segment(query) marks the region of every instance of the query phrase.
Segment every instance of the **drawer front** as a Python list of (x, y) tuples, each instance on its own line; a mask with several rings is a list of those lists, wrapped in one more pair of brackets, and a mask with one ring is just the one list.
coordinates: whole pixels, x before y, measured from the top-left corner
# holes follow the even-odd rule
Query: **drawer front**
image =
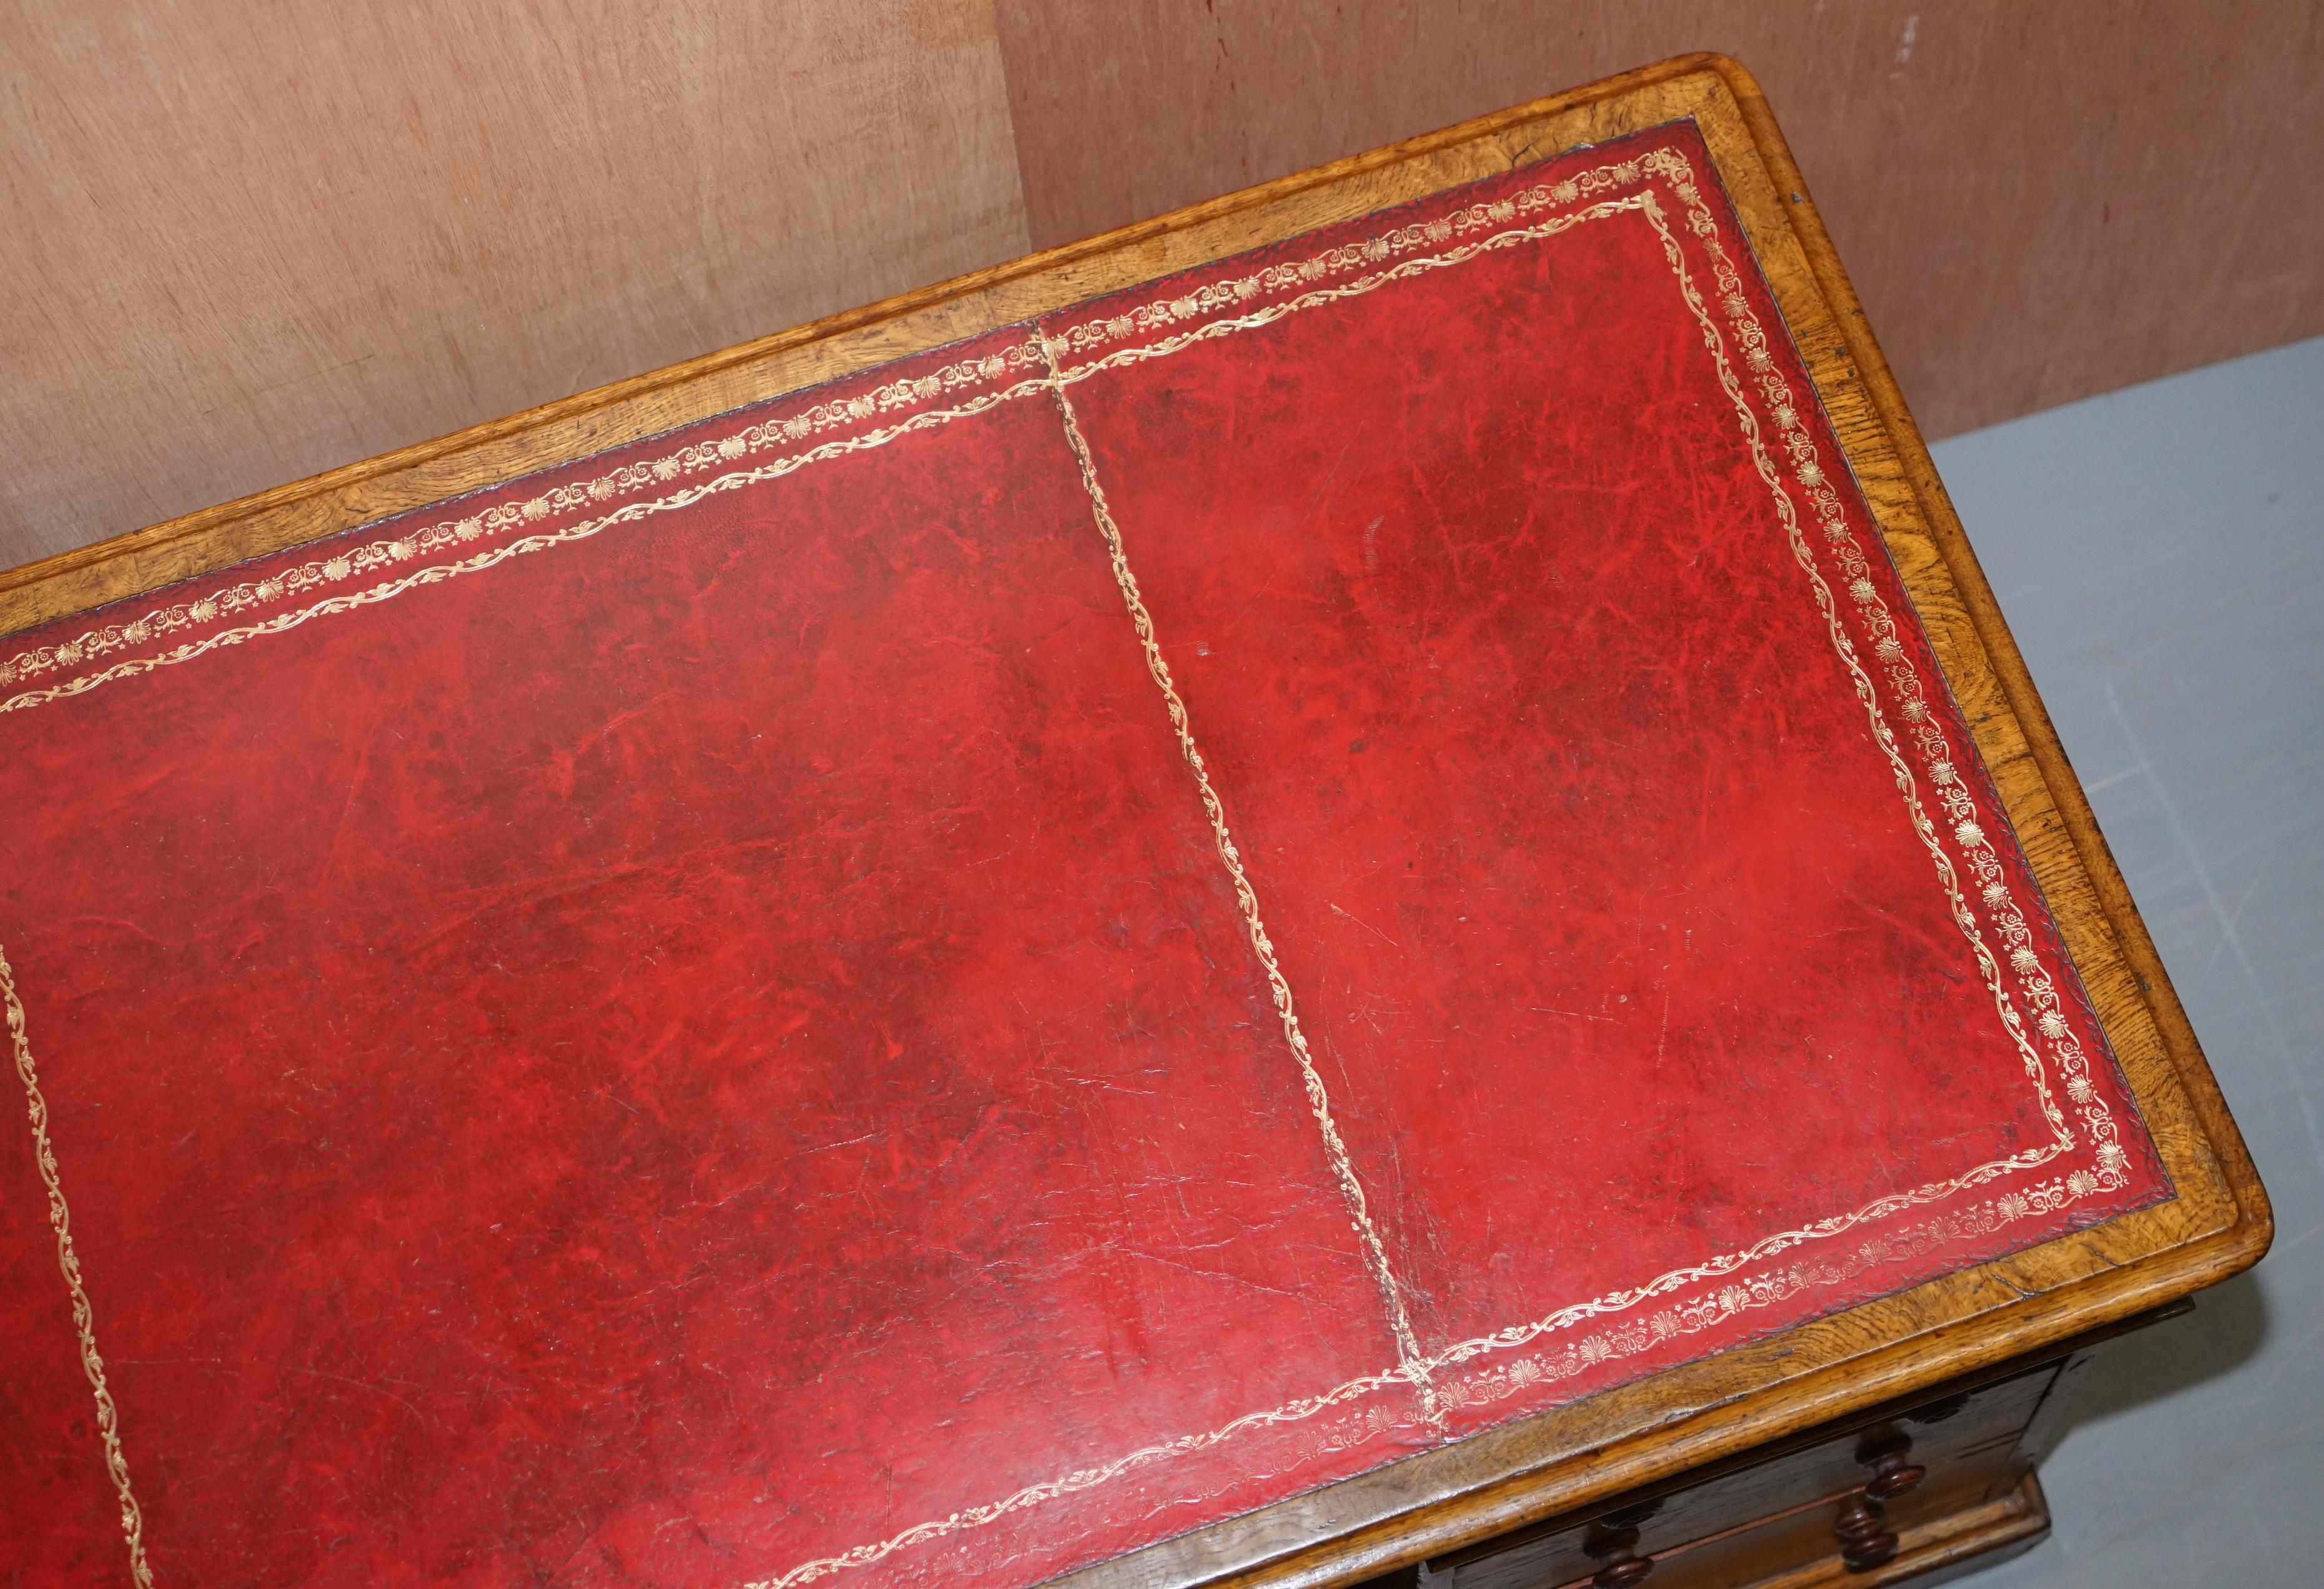
[[(1859, 1573), (1847, 1567), (1834, 1529), (1838, 1505), (1828, 1501), (1703, 1539), (1655, 1558), (1641, 1589), (1868, 1589), (1905, 1578), (1930, 1584), (1922, 1575), (1959, 1563), (1978, 1570), (2034, 1543), (2047, 1530), (2050, 1520), (2036, 1481), (2030, 1473), (1987, 1499), (1983, 1483), (1955, 1490), (1956, 1505), (1934, 1498), (1889, 1508), (1888, 1526), (1900, 1537), (1899, 1557), (1883, 1567)], [(1589, 1589), (1592, 1579), (1583, 1578), (1560, 1589)]]
[[(1745, 1529), (1759, 1540), (1749, 1555), (1763, 1557), (1775, 1536), (1810, 1556), (1831, 1553), (1838, 1501), (1874, 1477), (1862, 1455), (1884, 1436), (1901, 1435), (1910, 1440), (1901, 1460), (1925, 1471), (1919, 1483), (1886, 1501), (1887, 1528), (1900, 1533), (2004, 1494), (2022, 1477), (2021, 1440), (2034, 1413), (2058, 1378), (2061, 1365), (2055, 1363), (1971, 1392), (1950, 1408), (1941, 1402), (1891, 1424), (1863, 1425), (1814, 1444), (1669, 1493), (1640, 1521), (1628, 1552), (1639, 1557), (1673, 1557), (1653, 1575), (1655, 1584), (1694, 1584), (1701, 1570), (1734, 1552), (1708, 1549), (1707, 1542)], [(1557, 1520), (1528, 1538), (1490, 1544), (1430, 1562), (1424, 1582), (1434, 1589), (1552, 1589), (1588, 1582), (1614, 1557), (1602, 1547), (1611, 1543), (1597, 1515)]]

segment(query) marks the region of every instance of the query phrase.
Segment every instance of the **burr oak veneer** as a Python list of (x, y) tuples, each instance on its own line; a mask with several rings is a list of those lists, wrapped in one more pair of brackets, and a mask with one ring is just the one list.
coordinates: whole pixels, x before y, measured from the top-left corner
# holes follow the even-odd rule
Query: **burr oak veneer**
[(1879, 1581), (2039, 1531), (2030, 1455), (2089, 1342), (2257, 1258), (2267, 1204), (1769, 118), (1738, 67), (1692, 57), (1206, 205), (32, 568), (0, 588), (0, 983), (27, 1121), (0, 1141), (0, 1584), (631, 1585), (1118, 1585)]

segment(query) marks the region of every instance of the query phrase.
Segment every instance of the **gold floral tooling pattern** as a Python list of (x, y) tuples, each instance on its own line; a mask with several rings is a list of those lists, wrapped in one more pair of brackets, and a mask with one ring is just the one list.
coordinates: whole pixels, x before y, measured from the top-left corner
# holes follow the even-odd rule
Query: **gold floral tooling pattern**
[[(0, 661), (0, 688), (41, 679), (155, 640), (383, 571), (393, 577), (0, 699), (0, 713), (23, 709), (579, 540), (1028, 396), (1055, 394), (1128, 605), (1197, 781), (1327, 1146), (1338, 1140), (1250, 891), (1157, 649), (1065, 392), (1091, 376), (1618, 215), (1640, 215), (1659, 236), (1787, 537), (1972, 952), (2055, 1134), (2052, 1141), (1552, 1314), (1422, 1355), (1401, 1313), (1400, 1291), (1372, 1233), (1376, 1269), (1397, 1326), (1400, 1362), (1328, 1391), (1134, 1452), (756, 1582), (747, 1589), (789, 1589), (1265, 1427), (1301, 1422), (1401, 1386), (1417, 1392), (1432, 1424), (1436, 1407), (1482, 1406), (1814, 1288), (2058, 1210), (2126, 1178), (2126, 1155), (2002, 861), (1862, 549), (1684, 155), (1665, 147), (1224, 282), (1212, 283), (1002, 346), (921, 376), (900, 379), (548, 492), (366, 544)], [(2015, 978), (2092, 1142), (2095, 1165), (1867, 1239), (1844, 1257), (1804, 1260), (1747, 1279), (1739, 1271), (1800, 1247), (2049, 1161), (2074, 1143), (2015, 1006), (1845, 621), (1859, 624)], [(140, 1585), (148, 1584), (138, 1524), (53, 1181), (52, 1206)], [(1346, 1448), (1403, 1421), (1378, 1404), (1314, 1426), (1310, 1455)], [(891, 421), (696, 482), (659, 497), (621, 503), (622, 496), (884, 416)], [(1674, 200), (1710, 265), (1724, 332), (1697, 291), (1660, 197)], [(1538, 1339), (1722, 1279), (1728, 1283), (1541, 1351), (1522, 1351)], [(1795, 487), (1830, 547), (1849, 605), (1835, 599), (1800, 522)], [(39, 1099), (11, 985), (9, 1005), (27, 1095)], [(1789, 470), (1788, 485), (1766, 448), (1754, 398), (1764, 406)], [(1342, 1149), (1333, 1162), (1360, 1215), (1363, 1192)], [(465, 557), (399, 572), (428, 553), (466, 548)], [(35, 1104), (35, 1129), (48, 1169), (44, 1104)], [(595, 516), (554, 527), (558, 515), (598, 508)], [(1727, 351), (1730, 337), (1749, 375), (1738, 378)], [(1096, 355), (1068, 367), (1060, 356)]]
[[(1543, 1318), (1457, 1344), (1416, 1363), (1406, 1360), (1388, 1373), (1349, 1382), (1332, 1392), (1276, 1410), (1310, 1417), (1402, 1379), (1417, 1384), (1416, 1370), (1426, 1373), (1438, 1406), (1489, 1405), (1532, 1386), (1572, 1377), (1596, 1364), (1644, 1352), (1661, 1341), (1704, 1330), (1744, 1312), (1774, 1305), (1811, 1288), (1841, 1284), (1879, 1264), (1920, 1257), (1952, 1243), (1988, 1234), (2024, 1219), (2054, 1214), (2100, 1189), (2122, 1185), (2126, 1166), (2121, 1149), (2098, 1150), (2099, 1170), (2082, 1169), (2019, 1190), (1997, 1195), (1968, 1208), (1935, 1214), (1908, 1227), (1868, 1238), (1840, 1257), (1793, 1262), (1780, 1270), (1728, 1283), (1691, 1302), (1680, 1303), (1572, 1341), (1557, 1351), (1508, 1357), (1464, 1373), (1445, 1372), (1489, 1354), (1524, 1346), (1545, 1334), (1569, 1327), (1592, 1316), (1626, 1312), (1639, 1303), (1740, 1269), (1811, 1241), (1823, 1239), (1913, 1206), (1948, 1200), (1962, 1190), (2047, 1162), (2072, 1147), (2072, 1137), (2049, 1093), (2043, 1069), (2000, 982), (1998, 970), (1958, 885), (1956, 873), (1918, 799), (1916, 781), (1898, 753), (1870, 679), (1865, 671), (1799, 525), (1799, 516), (1763, 443), (1759, 424), (1728, 356), (1724, 340), (1695, 290), (1681, 249), (1651, 191), (1628, 201), (1595, 206), (1569, 218), (1591, 218), (1633, 210), (1646, 216), (1663, 242), (1683, 296), (1702, 328), (1722, 383), (1733, 402), (1757, 472), (1767, 485), (1785, 533), (1896, 779), (1916, 834), (1931, 855), (1947, 897), (1949, 910), (1968, 938), (2004, 1024), (2023, 1059), (2055, 1137), (2051, 1142), (1974, 1169), (1956, 1178), (1880, 1200), (1853, 1213), (1770, 1236), (1742, 1251), (1660, 1276), (1646, 1285), (1559, 1310)], [(1692, 165), (1674, 151), (1664, 148), (1635, 161), (1597, 169), (1561, 183), (1531, 189), (1511, 200), (1473, 206), (1432, 222), (1416, 224), (1287, 266), (1145, 305), (1049, 336), (1050, 345), (1068, 349), (1093, 347), (1197, 318), (1213, 308), (1247, 303), (1272, 288), (1322, 280), (1334, 269), (1379, 263), (1418, 245), (1436, 244), (1553, 204), (1655, 176), (1666, 182), (1687, 211), (1689, 229), (1703, 241), (1712, 259), (1723, 310), (1782, 434), (1795, 477), (1808, 492), (1829, 538), (1835, 520), (1853, 544), (1837, 492), (1831, 491), (1811, 439), (1767, 347), (1766, 337), (1694, 180)], [(1107, 1482), (1136, 1467), (1207, 1446), (1213, 1439), (1206, 1434), (1149, 1446), (1121, 1459), (1034, 1487), (972, 1512), (924, 1523), (898, 1536), (834, 1557), (803, 1563), (777, 1577), (752, 1583), (745, 1589), (791, 1589), (835, 1571), (866, 1565), (897, 1550), (994, 1520), (1003, 1512)], [(1269, 323), (1283, 315), (1373, 289), (1406, 275), (1475, 257), (1493, 246), (1552, 235), (1564, 227), (1554, 224), (1497, 234), (1435, 256), (1407, 260), (1403, 265), (1226, 320), (1211, 320), (1144, 347), (1118, 350), (1089, 365), (1061, 372), (1060, 386), (1104, 366), (1167, 354), (1199, 339)], [(1320, 1426), (1303, 1446), (1303, 1455), (1314, 1461), (1404, 1426), (1404, 1420), (1385, 1405), (1377, 1403)], [(1893, 624), (1876, 643), (1876, 656), (1914, 679), (1916, 723), (1933, 716)], [(2059, 1056), (2070, 1079), (2070, 1097), (2097, 1100), (2078, 1045)], [(1127, 556), (1102, 505), (1098, 510), (1118, 567), (1127, 570)], [(1984, 894), (1989, 908), (2010, 895), (1997, 866)], [(1102, 493), (1083, 445), (1075, 445), (1088, 488), (1102, 504)], [(2062, 1019), (2038, 1021), (2043, 1035), (2056, 1041)], [(2023, 975), (2025, 959), (2035, 957), (2021, 946), (2012, 962)], [(2098, 1113), (2106, 1124), (2105, 1143), (2112, 1143), (2112, 1125), (2099, 1100)], [(1850, 575), (1852, 596), (1869, 570), (1860, 568)], [(2023, 915), (2011, 903), (2011, 912), (2022, 931)], [(2012, 938), (2005, 918), (2004, 942), (2019, 942)], [(1183, 723), (1183, 711), (1173, 711), (1174, 722)], [(1175, 688), (1165, 684), (1165, 690), (1175, 703)]]
[[(1264, 974), (1283, 1033), (1301, 1073), (1303, 1086), (1332, 1169), (1389, 1316), (1400, 1363), (1417, 1390), (1428, 1419), (1442, 1432), (1443, 1427), (1402, 1293), (1369, 1209), (1365, 1192), (1333, 1120), (1326, 1090), (1302, 1030), (1290, 985), (1278, 964), (1250, 883), (1160, 645), (1067, 392), (1059, 383), (1052, 389), (1111, 568), (1151, 679), (1161, 694), (1181, 753), (1194, 781), (1215, 844), (1240, 910), (1247, 937)], [(1056, 372), (1054, 354), (1044, 345), (1053, 381)]]
[(39, 1081), (28, 1034), (26, 1018), (4, 948), (0, 950), (0, 1006), (4, 1006), (14, 1066), (24, 1096), (32, 1136), (35, 1161), (45, 1195), (48, 1216), (56, 1243), (58, 1264), (66, 1285), (81, 1365), (91, 1390), (104, 1463), (115, 1490), (133, 1582), (142, 1589), (152, 1589), (153, 1581), (144, 1549), (143, 1515), (134, 1492), (119, 1436), (118, 1415), (96, 1340), (94, 1310), (86, 1290), (71, 1231), (69, 1212), (50, 1134), (48, 1104)]

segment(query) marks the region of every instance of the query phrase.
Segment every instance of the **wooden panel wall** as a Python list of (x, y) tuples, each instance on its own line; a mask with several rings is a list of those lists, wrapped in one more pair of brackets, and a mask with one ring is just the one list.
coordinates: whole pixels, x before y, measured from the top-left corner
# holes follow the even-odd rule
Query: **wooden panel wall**
[(1940, 435), (2324, 329), (2324, 8), (2309, 0), (293, 0), (258, 8), (223, 0), (11, 0), (0, 25), (0, 568), (923, 283), (1679, 51), (1718, 48), (1743, 59), (1766, 85), (1923, 426)]
[(1024, 251), (1026, 237), (991, 6), (957, 0), (11, 0), (0, 23), (0, 568), (676, 361)]
[(1671, 54), (1712, 49), (1742, 60), (1766, 88), (1918, 420), (1940, 436), (2324, 329), (2324, 8), (2312, 0), (1000, 0), (1000, 15), (1031, 231), (1037, 245), (1056, 242)]

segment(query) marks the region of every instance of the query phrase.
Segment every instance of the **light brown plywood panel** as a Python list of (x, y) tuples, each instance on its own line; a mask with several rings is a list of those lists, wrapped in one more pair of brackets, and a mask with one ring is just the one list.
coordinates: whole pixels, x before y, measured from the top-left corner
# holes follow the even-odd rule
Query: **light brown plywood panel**
[(1766, 86), (1906, 393), (1927, 430), (1942, 435), (2324, 330), (2324, 9), (2310, 0), (999, 0), (1001, 26), (1033, 241), (1051, 245), (1668, 55), (1711, 49), (1740, 58)]
[(97, 540), (1016, 254), (1027, 239), (990, 0), (814, 0), (753, 7), (702, 0), (532, 0), (528, 4), (307, 0), (261, 7), (198, 0), (30, 1), (0, 8), (0, 567)]

